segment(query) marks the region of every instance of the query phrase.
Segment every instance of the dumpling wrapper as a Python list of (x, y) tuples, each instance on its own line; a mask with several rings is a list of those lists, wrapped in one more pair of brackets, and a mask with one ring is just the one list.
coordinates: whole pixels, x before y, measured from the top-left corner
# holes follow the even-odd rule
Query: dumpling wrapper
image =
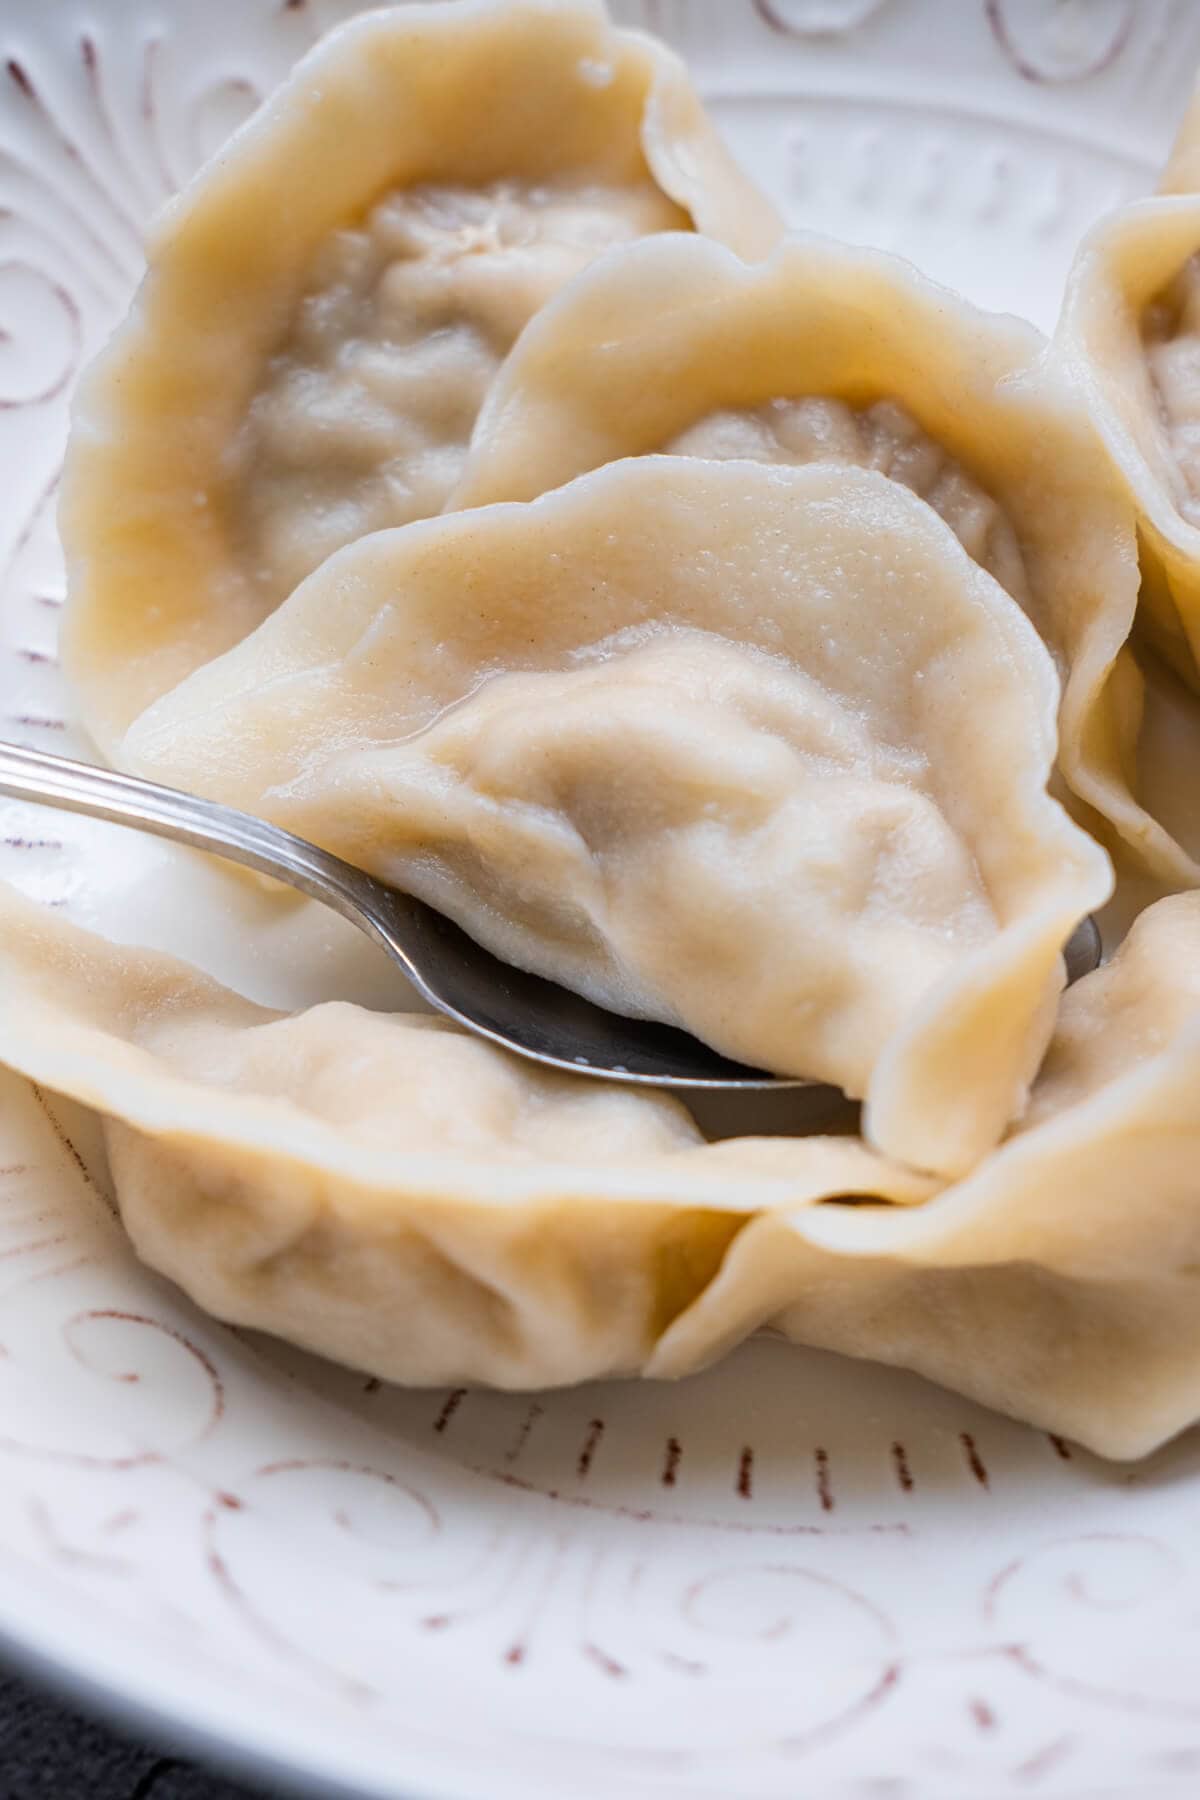
[(148, 248), (150, 269), (128, 320), (80, 387), (60, 509), (71, 588), (63, 646), (86, 726), (110, 755), (128, 721), (190, 670), (239, 640), (328, 553), (371, 529), (438, 512), (456, 480), (480, 400), (519, 329), (550, 293), (605, 246), (645, 232), (696, 225), (751, 256), (763, 253), (781, 229), (772, 210), (730, 161), (676, 56), (649, 38), (612, 28), (600, 0), (461, 0), (395, 7), (353, 20), (326, 38), (160, 218)]
[(562, 981), (617, 1011), (675, 1022), (748, 1063), (830, 1081), (866, 1101), (866, 1134), (877, 1147), (915, 1167), (955, 1174), (971, 1166), (1019, 1111), (1049, 1036), (1065, 939), (1111, 887), (1109, 860), (1049, 796), (1058, 689), (1051, 661), (1024, 614), (909, 490), (874, 472), (823, 465), (795, 468), (662, 457), (615, 463), (533, 503), (492, 506), (377, 534), (334, 556), (249, 638), (153, 705), (128, 733), (122, 757), (129, 768), (269, 817), (430, 901), (506, 960)]
[(903, 1218), (879, 1207), (834, 1207), (761, 1217), (733, 1242), (720, 1274), (666, 1335), (650, 1365), (651, 1375), (682, 1374), (769, 1320), (802, 1343), (908, 1367), (983, 1402), (1118, 1459), (1142, 1456), (1200, 1417), (1200, 895), (1186, 894), (1161, 901), (1141, 915), (1113, 962), (1083, 979), (1064, 995), (1055, 1036), (1023, 1121), (1004, 1145), (965, 1180)]
[(219, 1318), (268, 1331), (384, 1378), (424, 1385), (473, 1380), (504, 1388), (561, 1384), (642, 1370), (661, 1334), (716, 1274), (729, 1244), (758, 1209), (880, 1187), (908, 1203), (931, 1192), (929, 1181), (874, 1157), (853, 1139), (703, 1141), (685, 1108), (667, 1097), (542, 1071), (425, 1015), (381, 1015), (335, 1003), (289, 1017), (258, 1007), (162, 953), (119, 948), (0, 887), (0, 1062), (99, 1111), (123, 1221), (140, 1256)]
[(765, 263), (748, 268), (718, 245), (676, 234), (645, 241), (601, 258), (550, 302), (527, 330), (489, 393), (455, 500), (460, 507), (535, 496), (615, 457), (668, 451), (709, 457), (756, 456), (772, 462), (834, 461), (878, 467), (926, 498), (1030, 616), (1058, 661), (1063, 683), (1058, 761), (1069, 788), (1152, 868), (1174, 883), (1192, 876), (1191, 862), (1141, 803), (1129, 714), (1116, 690), (1131, 677), (1116, 666), (1133, 621), (1139, 581), (1132, 508), (1095, 435), (1079, 397), (1052, 362), (1044, 337), (1024, 321), (980, 311), (895, 257), (807, 235), (786, 240)]

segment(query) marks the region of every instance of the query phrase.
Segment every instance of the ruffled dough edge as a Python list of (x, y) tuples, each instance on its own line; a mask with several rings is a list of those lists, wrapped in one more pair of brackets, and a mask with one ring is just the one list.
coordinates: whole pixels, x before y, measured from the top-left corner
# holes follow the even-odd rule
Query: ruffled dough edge
[[(594, 159), (632, 172), (640, 163), (695, 222), (747, 255), (763, 254), (782, 230), (773, 209), (732, 160), (704, 112), (680, 58), (652, 38), (613, 27), (600, 0), (435, 0), (362, 15), (329, 33), (163, 213), (149, 239), (149, 270), (126, 321), (79, 384), (59, 507), (71, 597), (64, 621), (63, 655), (85, 725), (101, 750), (114, 757), (124, 728), (153, 698), (257, 624), (262, 607), (232, 563), (216, 504), (222, 449), (245, 405), (260, 363), (282, 331), (311, 256), (326, 234), (351, 220), (398, 179), (486, 179), (511, 171), (518, 143), (529, 173), (565, 173)], [(607, 85), (561, 79), (583, 61), (616, 71)], [(516, 99), (506, 110), (496, 75), (507, 64), (517, 71)], [(633, 112), (637, 119), (628, 141), (614, 147), (611, 127)], [(486, 93), (489, 131), (478, 130), (480, 88)], [(230, 337), (245, 354), (230, 365)]]

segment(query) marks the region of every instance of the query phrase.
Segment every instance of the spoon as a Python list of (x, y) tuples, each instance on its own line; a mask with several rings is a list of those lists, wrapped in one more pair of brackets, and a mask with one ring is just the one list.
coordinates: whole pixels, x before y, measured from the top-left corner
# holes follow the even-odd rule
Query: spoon
[[(471, 1032), (543, 1065), (618, 1081), (693, 1089), (744, 1090), (795, 1088), (798, 1112), (791, 1129), (802, 1129), (806, 1116), (823, 1121), (839, 1091), (821, 1083), (772, 1075), (723, 1057), (680, 1029), (615, 1015), (550, 981), (503, 963), (433, 908), (301, 838), (256, 817), (182, 791), (40, 751), (0, 743), (0, 795), (42, 803), (148, 831), (218, 855), (272, 877), (333, 908), (386, 951), (432, 1008)], [(1096, 967), (1100, 956), (1099, 932), (1089, 917), (1078, 928), (1065, 951), (1069, 981)]]

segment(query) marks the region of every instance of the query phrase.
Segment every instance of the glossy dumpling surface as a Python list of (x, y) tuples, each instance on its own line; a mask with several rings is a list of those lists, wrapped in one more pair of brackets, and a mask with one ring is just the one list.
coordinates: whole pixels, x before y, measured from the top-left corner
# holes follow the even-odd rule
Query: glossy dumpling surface
[(122, 755), (134, 769), (266, 815), (427, 898), (506, 959), (554, 977), (621, 1011), (674, 1021), (747, 1062), (830, 1081), (867, 1100), (867, 1130), (879, 1147), (920, 1167), (959, 1170), (994, 1142), (1019, 1107), (1049, 1032), (1064, 940), (1109, 887), (1108, 860), (1048, 796), (1058, 689), (1051, 661), (1021, 610), (910, 490), (873, 471), (660, 457), (616, 463), (532, 504), (499, 505), (375, 535), (333, 557), (246, 641), (153, 705), (128, 734)]

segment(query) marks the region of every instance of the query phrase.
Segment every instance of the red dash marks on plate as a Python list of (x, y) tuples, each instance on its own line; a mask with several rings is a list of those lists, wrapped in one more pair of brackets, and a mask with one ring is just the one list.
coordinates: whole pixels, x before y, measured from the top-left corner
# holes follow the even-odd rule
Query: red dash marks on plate
[(615, 1679), (627, 1678), (629, 1671), (625, 1666), (593, 1643), (584, 1643), (583, 1654), (607, 1675)]
[(990, 1706), (983, 1700), (979, 1698), (971, 1698), (968, 1703), (968, 1710), (974, 1723), (979, 1730), (985, 1732), (994, 1729), (997, 1723), (995, 1714)]
[(904, 1445), (898, 1441), (894, 1441), (891, 1446), (891, 1456), (897, 1482), (904, 1494), (912, 1492), (915, 1484)]
[(57, 658), (51, 651), (38, 649), (30, 647), (23, 647), (16, 652), (20, 659), (32, 665), (53, 665), (57, 664)]
[[(35, 1082), (30, 1082), (30, 1088), (35, 1100), (58, 1142), (75, 1166), (87, 1186), (95, 1188), (95, 1183), (88, 1167), (74, 1142), (63, 1128), (50, 1106), (40, 1086)], [(163, 1327), (169, 1335), (179, 1337), (168, 1327)], [(94, 1316), (122, 1316), (114, 1313), (103, 1313)]]
[(459, 1388), (450, 1392), (432, 1427), (433, 1431), (438, 1434), (444, 1434), (466, 1395), (467, 1389)]
[(605, 1428), (604, 1420), (594, 1418), (589, 1425), (587, 1435), (580, 1451), (577, 1463), (577, 1475), (581, 1480), (586, 1478), (588, 1474)]
[(506, 1665), (513, 1667), (521, 1666), (525, 1661), (527, 1650), (525, 1644), (517, 1642), (513, 1644), (504, 1654), (503, 1660)]
[(528, 1408), (512, 1444), (505, 1454), (505, 1461), (511, 1465), (516, 1463), (525, 1450), (530, 1434), (539, 1419), (543, 1416), (544, 1409), (538, 1402), (532, 1402)]
[(665, 1454), (661, 1477), (661, 1484), (666, 1487), (672, 1487), (676, 1484), (678, 1468), (682, 1453), (681, 1446), (678, 1440), (674, 1437), (670, 1437), (667, 1441)]
[(1049, 1442), (1060, 1459), (1066, 1461), (1072, 1460), (1072, 1453), (1069, 1446), (1062, 1437), (1054, 1433), (1047, 1434)]
[(702, 1662), (682, 1657), (672, 1652), (662, 1652), (659, 1659), (663, 1664), (679, 1673), (691, 1676), (702, 1676), (707, 1674), (707, 1665)]
[(748, 1500), (752, 1499), (753, 1468), (753, 1448), (747, 1445), (742, 1451), (739, 1460), (736, 1484), (736, 1492), (742, 1498)]
[(1038, 1781), (1054, 1767), (1061, 1763), (1074, 1748), (1075, 1740), (1068, 1734), (1051, 1741), (1012, 1770), (1012, 1774), (1020, 1782), (1028, 1784)]
[(828, 1451), (819, 1445), (814, 1452), (815, 1478), (818, 1497), (823, 1511), (830, 1512), (834, 1509), (835, 1499), (832, 1490)]
[(71, 1241), (71, 1233), (57, 1233), (46, 1237), (31, 1240), (16, 1246), (0, 1250), (0, 1262), (17, 1259), (23, 1256), (35, 1254), (48, 1249), (56, 1248)]
[(963, 1431), (960, 1435), (960, 1441), (969, 1471), (980, 1486), (987, 1490), (990, 1485), (988, 1471), (979, 1453), (972, 1434)]

